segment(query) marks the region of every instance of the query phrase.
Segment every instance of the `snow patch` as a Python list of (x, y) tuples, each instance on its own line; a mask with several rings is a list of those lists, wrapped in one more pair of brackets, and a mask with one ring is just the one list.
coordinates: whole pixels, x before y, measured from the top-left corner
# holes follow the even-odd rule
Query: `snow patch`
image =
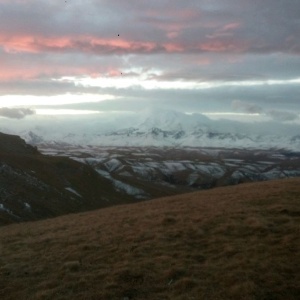
[[(110, 174), (109, 172), (99, 169), (95, 169), (97, 173), (104, 177), (108, 179), (112, 182), (114, 186), (117, 190), (122, 191), (128, 194), (129, 195), (133, 196), (138, 199), (146, 199), (147, 197), (146, 193), (141, 189), (135, 187), (125, 183), (119, 180), (114, 179)], [(131, 176), (130, 172), (129, 174), (128, 172), (129, 176)]]
[(134, 197), (142, 199), (146, 197), (146, 196), (145, 192), (141, 189), (134, 187), (128, 184), (127, 184), (115, 179), (112, 179), (114, 186), (119, 190), (123, 191), (129, 195), (136, 196)]
[(31, 207), (29, 203), (25, 202), (24, 204), (25, 210), (31, 211)]
[(82, 194), (81, 196), (77, 191), (70, 187), (67, 187), (64, 189), (76, 195), (77, 196), (82, 198)]
[(187, 180), (189, 186), (191, 186), (198, 180), (199, 176), (197, 173), (194, 173), (190, 174)]
[(10, 214), (13, 215), (12, 211), (5, 207), (4, 204), (0, 203), (0, 210), (1, 210)]
[(123, 167), (121, 162), (118, 160), (114, 158), (112, 159), (111, 159), (104, 164), (109, 172), (113, 172)]

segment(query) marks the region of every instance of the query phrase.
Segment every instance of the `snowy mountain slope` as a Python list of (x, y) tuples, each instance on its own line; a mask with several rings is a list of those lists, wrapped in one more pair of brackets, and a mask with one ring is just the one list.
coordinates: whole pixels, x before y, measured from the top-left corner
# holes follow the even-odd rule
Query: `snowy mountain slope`
[(177, 147), (211, 147), (267, 149), (274, 148), (298, 151), (300, 147), (299, 128), (295, 125), (284, 125), (273, 122), (257, 123), (247, 123), (228, 121), (223, 120), (219, 121), (212, 120), (201, 114), (187, 114), (179, 112), (153, 109), (146, 109), (137, 113), (118, 114), (111, 116), (103, 114), (87, 117), (79, 116), (67, 117), (37, 118), (36, 122), (21, 123), (16, 127), (12, 126), (9, 133), (18, 134), (30, 144), (37, 145), (53, 143), (65, 143), (75, 145), (120, 146), (134, 146), (138, 147), (151, 146), (162, 147), (166, 146)]

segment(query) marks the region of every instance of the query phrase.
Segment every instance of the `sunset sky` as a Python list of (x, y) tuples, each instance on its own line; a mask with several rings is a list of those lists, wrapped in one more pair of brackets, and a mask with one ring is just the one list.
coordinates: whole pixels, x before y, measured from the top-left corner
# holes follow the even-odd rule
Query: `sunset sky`
[(150, 0), (0, 0), (0, 116), (19, 119), (37, 114), (60, 114), (137, 111), (147, 107), (159, 107), (191, 113), (195, 112), (214, 117), (230, 118), (236, 115), (269, 119), (279, 122), (298, 122), (300, 109), (300, 0)]

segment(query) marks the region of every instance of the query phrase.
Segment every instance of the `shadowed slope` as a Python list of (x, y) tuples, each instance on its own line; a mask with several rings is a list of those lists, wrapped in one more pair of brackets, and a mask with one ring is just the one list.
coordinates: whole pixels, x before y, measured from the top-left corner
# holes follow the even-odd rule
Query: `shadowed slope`
[(28, 144), (22, 139), (19, 136), (6, 134), (0, 132), (0, 153), (20, 154), (25, 155), (38, 154), (38, 152), (36, 148)]
[(116, 207), (32, 223), (10, 225), (0, 228), (1, 253), (0, 260), (0, 299), (6, 299), (154, 299), (247, 299), (297, 300), (300, 295), (300, 248), (300, 211), (299, 207), (300, 191), (300, 179), (290, 179), (286, 180), (247, 184), (158, 199), (148, 202)]
[(40, 154), (37, 149), (27, 144), (19, 137), (0, 133), (0, 225), (16, 222), (41, 219), (71, 213), (89, 210), (113, 205), (122, 203), (122, 204), (135, 201), (123, 193), (117, 191), (110, 181), (100, 175), (91, 167), (65, 157), (51, 157)]

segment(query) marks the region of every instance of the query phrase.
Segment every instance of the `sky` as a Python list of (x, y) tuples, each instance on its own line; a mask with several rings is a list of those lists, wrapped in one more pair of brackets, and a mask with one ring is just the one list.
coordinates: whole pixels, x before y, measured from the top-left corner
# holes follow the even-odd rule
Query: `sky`
[(65, 0), (0, 0), (0, 117), (18, 121), (25, 118), (32, 118), (36, 115), (89, 114), (136, 111), (149, 107), (157, 107), (191, 113), (202, 113), (211, 118), (243, 119), (249, 122), (271, 120), (281, 123), (299, 123), (300, 101), (300, 0), (169, 0)]

